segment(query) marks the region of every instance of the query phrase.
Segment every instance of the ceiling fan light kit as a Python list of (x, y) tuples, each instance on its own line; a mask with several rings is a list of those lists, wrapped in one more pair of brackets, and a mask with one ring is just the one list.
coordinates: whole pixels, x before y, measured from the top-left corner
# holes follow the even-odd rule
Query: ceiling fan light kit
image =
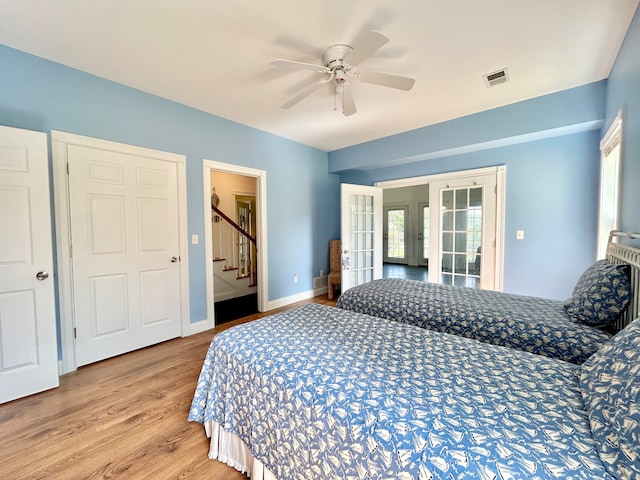
[(305, 98), (326, 85), (331, 84), (336, 97), (340, 98), (345, 116), (354, 115), (357, 111), (351, 87), (348, 78), (356, 81), (408, 91), (414, 86), (415, 79), (386, 73), (354, 70), (354, 68), (388, 42), (388, 38), (373, 29), (365, 35), (353, 46), (342, 44), (336, 44), (329, 47), (322, 54), (322, 65), (279, 59), (270, 63), (275, 66), (289, 68), (310, 70), (329, 75), (329, 77), (315, 82), (280, 107), (284, 109), (290, 108)]

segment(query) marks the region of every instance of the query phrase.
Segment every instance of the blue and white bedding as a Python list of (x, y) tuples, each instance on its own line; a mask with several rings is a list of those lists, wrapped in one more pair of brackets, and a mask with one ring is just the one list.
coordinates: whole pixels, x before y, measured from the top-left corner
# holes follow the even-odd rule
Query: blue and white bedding
[(605, 464), (598, 455), (580, 385), (580, 366), (340, 309), (312, 304), (231, 328), (213, 337), (200, 374), (188, 420), (204, 423), (213, 421), (242, 440), (254, 457), (280, 479), (476, 479), (596, 479), (620, 478), (616, 464)]
[(579, 364), (583, 362), (610, 340), (611, 335), (597, 328), (571, 321), (562, 301), (490, 291), (400, 279), (381, 279), (352, 288), (342, 293), (337, 302), (337, 306), (343, 309), (406, 323), (428, 329), (452, 334)]

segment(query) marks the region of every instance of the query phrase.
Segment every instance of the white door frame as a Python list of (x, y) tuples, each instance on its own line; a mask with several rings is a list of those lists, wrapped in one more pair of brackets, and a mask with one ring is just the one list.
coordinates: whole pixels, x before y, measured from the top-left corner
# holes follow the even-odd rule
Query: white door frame
[(424, 208), (429, 208), (429, 201), (425, 202), (419, 202), (417, 206), (418, 206), (417, 231), (417, 235), (419, 239), (416, 241), (417, 247), (417, 262), (419, 266), (428, 266), (429, 262), (428, 258), (424, 256), (424, 246), (425, 242), (424, 233)]
[(71, 251), (71, 230), (67, 165), (67, 145), (75, 145), (132, 155), (147, 157), (176, 163), (177, 169), (178, 191), (179, 253), (181, 260), (179, 264), (180, 274), (180, 304), (182, 336), (191, 335), (190, 318), (189, 301), (187, 208), (186, 187), (186, 157), (182, 155), (166, 152), (58, 131), (51, 131), (56, 235), (56, 249), (58, 269), (58, 289), (60, 316), (60, 331), (62, 347), (62, 364), (60, 368), (61, 375), (77, 369), (75, 349), (74, 329), (75, 323), (73, 303), (73, 277)]
[(207, 320), (211, 327), (215, 326), (214, 301), (214, 283), (211, 220), (211, 172), (216, 171), (256, 178), (256, 226), (257, 276), (258, 311), (263, 312), (268, 310), (268, 305), (267, 220), (267, 194), (266, 171), (247, 167), (203, 159), (203, 182), (204, 224), (206, 284)]
[(485, 175), (495, 174), (497, 183), (496, 216), (496, 243), (495, 274), (495, 291), (503, 291), (504, 251), (505, 198), (506, 194), (506, 165), (501, 165), (493, 167), (489, 167), (467, 170), (450, 172), (424, 176), (377, 182), (374, 185), (384, 189), (391, 188), (406, 187), (431, 183), (436, 181), (440, 181)]

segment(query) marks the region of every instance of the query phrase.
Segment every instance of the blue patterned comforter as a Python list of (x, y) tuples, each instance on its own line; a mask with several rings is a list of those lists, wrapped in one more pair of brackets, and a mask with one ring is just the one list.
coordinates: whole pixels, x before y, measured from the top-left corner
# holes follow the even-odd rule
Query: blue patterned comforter
[(213, 420), (242, 439), (254, 455), (281, 480), (348, 479), (488, 479), (611, 479), (597, 455), (579, 388), (579, 367), (571, 364), (322, 305), (309, 305), (232, 328), (215, 336), (204, 361), (188, 420), (202, 422)]
[(401, 279), (381, 279), (352, 288), (342, 293), (337, 302), (339, 308), (415, 325), (420, 327), (475, 339), (487, 343), (503, 346), (580, 364), (610, 340), (611, 335), (593, 327), (572, 322), (567, 315), (562, 302), (549, 299), (516, 295), (486, 290), (458, 287)]

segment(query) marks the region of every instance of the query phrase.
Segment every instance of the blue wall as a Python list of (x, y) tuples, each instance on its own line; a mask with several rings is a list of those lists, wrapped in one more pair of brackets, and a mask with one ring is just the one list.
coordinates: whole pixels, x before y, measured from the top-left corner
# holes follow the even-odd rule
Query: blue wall
[[(328, 174), (327, 153), (173, 102), (0, 45), (0, 124), (14, 127), (46, 132), (58, 130), (186, 155), (188, 224), (189, 234), (197, 234), (203, 239), (204, 228), (202, 160), (206, 159), (266, 170), (267, 176), (269, 301), (312, 290), (312, 278), (318, 275), (320, 269), (328, 271), (328, 240), (339, 237), (339, 180), (337, 175)], [(205, 265), (204, 243), (189, 246), (190, 313), (192, 323), (206, 318)], [(298, 284), (292, 282), (294, 273), (298, 275)]]
[(622, 174), (621, 230), (640, 232), (640, 78), (640, 8), (635, 14), (608, 80), (606, 111), (606, 122), (601, 133), (604, 135), (620, 110), (623, 114)]
[[(573, 89), (537, 98), (329, 153), (330, 170), (341, 173), (341, 181), (368, 185), (381, 181), (499, 165), (507, 165), (506, 188), (504, 275), (504, 292), (563, 299), (569, 296), (579, 275), (595, 258), (596, 242), (600, 128), (603, 123), (605, 109), (606, 81), (601, 81)], [(519, 229), (525, 230), (525, 240), (516, 241), (514, 232)]]

